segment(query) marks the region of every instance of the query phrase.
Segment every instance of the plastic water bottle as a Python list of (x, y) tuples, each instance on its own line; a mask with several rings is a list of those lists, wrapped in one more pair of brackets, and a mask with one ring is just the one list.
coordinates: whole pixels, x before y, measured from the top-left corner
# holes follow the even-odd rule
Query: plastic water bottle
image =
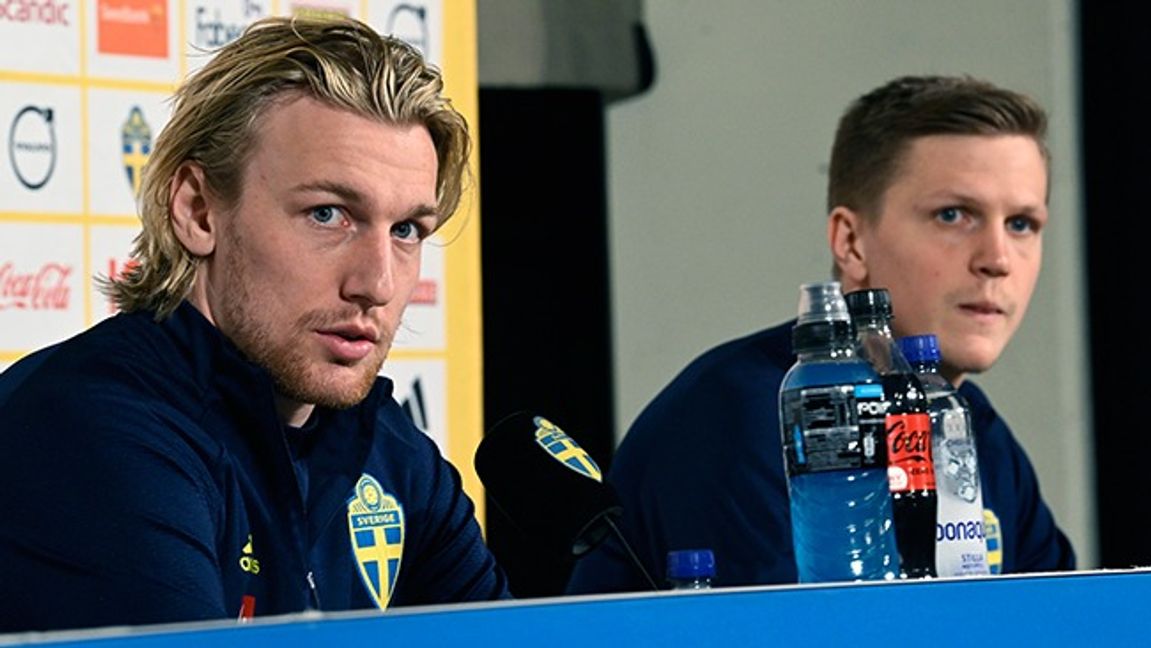
[(894, 339), (890, 327), (893, 311), (889, 293), (884, 289), (866, 289), (845, 294), (845, 299), (856, 329), (860, 351), (880, 375), (886, 402), (885, 421), (889, 485), (891, 492), (896, 536), (903, 578), (924, 578), (936, 576), (935, 539), (937, 508), (936, 480), (932, 455), (931, 428), (925, 391)]
[(716, 573), (714, 553), (709, 549), (670, 550), (667, 555), (667, 578), (672, 590), (698, 590), (711, 589)]
[(940, 352), (935, 334), (899, 338), (901, 349), (926, 390), (932, 429), (932, 445), (938, 491), (938, 509), (936, 529), (936, 569), (940, 576), (989, 575), (983, 524), (983, 507), (975, 441), (972, 429), (969, 408), (964, 398), (939, 372)]
[(899, 556), (895, 541), (883, 439), (882, 416), (883, 391), (875, 370), (855, 352), (855, 334), (838, 281), (803, 284), (800, 288), (799, 317), (793, 331), (793, 348), (799, 359), (785, 375), (780, 391), (780, 424), (788, 482), (794, 551), (800, 582), (820, 582), (894, 579), (899, 573)]

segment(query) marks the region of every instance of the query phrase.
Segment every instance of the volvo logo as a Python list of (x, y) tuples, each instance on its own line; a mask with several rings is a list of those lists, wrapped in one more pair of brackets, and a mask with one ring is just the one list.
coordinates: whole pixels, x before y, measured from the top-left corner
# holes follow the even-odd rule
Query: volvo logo
[(33, 106), (25, 106), (16, 115), (11, 124), (9, 135), (9, 155), (12, 167), (18, 180), (28, 189), (37, 190), (44, 186), (52, 176), (56, 159), (56, 143), (54, 129), (54, 116), (52, 108), (41, 108)]
[(395, 6), (386, 19), (385, 32), (403, 40), (417, 49), (426, 57), (430, 56), (427, 17), (427, 10), (423, 7), (405, 3)]

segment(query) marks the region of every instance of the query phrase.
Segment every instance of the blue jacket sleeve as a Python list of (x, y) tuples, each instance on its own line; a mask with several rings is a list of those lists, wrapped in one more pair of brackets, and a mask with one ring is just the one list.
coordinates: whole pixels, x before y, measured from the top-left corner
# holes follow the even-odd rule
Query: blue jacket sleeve
[(176, 422), (113, 393), (102, 394), (95, 384), (41, 385), (22, 390), (19, 401), (2, 405), (4, 430), (0, 434), (0, 473), (6, 474), (6, 486), (0, 494), (0, 602), (0, 632), (11, 629), (83, 627), (114, 624), (132, 624), (226, 617), (213, 530), (219, 527), (221, 509), (213, 482), (189, 447), (180, 443), (178, 434), (156, 432)]
[(970, 405), (976, 434), (977, 452), (983, 486), (985, 518), (998, 524), (998, 538), (993, 533), (997, 530), (989, 527), (989, 559), (994, 569), (995, 563), (994, 548), (997, 544), (1002, 550), (1000, 569), (1001, 573), (1019, 573), (1073, 570), (1076, 566), (1076, 558), (1070, 542), (1057, 525), (1052, 513), (1042, 497), (1036, 473), (1025, 452), (983, 392), (968, 379), (959, 390)]

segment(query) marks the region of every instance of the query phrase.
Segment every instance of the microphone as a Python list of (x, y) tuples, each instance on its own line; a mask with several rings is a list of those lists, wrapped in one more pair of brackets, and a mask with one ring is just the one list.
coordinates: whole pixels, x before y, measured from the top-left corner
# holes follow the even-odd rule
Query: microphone
[(474, 463), (478, 475), (492, 501), (519, 530), (549, 547), (580, 557), (598, 545), (610, 534), (614, 534), (653, 589), (658, 589), (615, 524), (623, 511), (617, 496), (610, 486), (602, 481), (602, 472), (590, 455), (556, 425), (543, 417), (520, 411), (506, 417), (498, 422), (485, 434), (476, 451)]

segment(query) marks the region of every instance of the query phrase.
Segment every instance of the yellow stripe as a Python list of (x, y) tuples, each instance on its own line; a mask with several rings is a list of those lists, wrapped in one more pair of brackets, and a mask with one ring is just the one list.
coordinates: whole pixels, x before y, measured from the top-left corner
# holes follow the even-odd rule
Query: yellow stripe
[[(188, 69), (187, 58), (187, 50), (188, 44), (184, 42), (187, 33), (186, 7), (185, 0), (180, 0), (177, 3), (178, 18), (177, 19), (178, 24), (174, 56), (178, 58), (179, 79), (186, 78)], [(176, 86), (172, 86), (168, 93), (174, 92)]]
[(141, 227), (141, 220), (136, 216), (124, 216), (120, 215), (106, 216), (95, 214), (90, 215), (90, 223), (94, 226), (105, 226), (128, 227), (138, 229)]
[(41, 85), (64, 86), (74, 86), (82, 84), (83, 80), (82, 76), (41, 73), (34, 73), (15, 71), (8, 71), (0, 70), (0, 81)]
[(166, 95), (172, 94), (177, 87), (175, 83), (167, 82), (155, 82), (109, 78), (86, 78), (81, 75), (70, 75), (22, 72), (16, 71), (0, 71), (0, 81), (38, 85), (69, 87), (77, 86), (143, 92), (162, 93)]
[(475, 472), (472, 458), (483, 432), (483, 383), (480, 256), (480, 222), (478, 184), (478, 86), (475, 0), (453, 0), (443, 2), (443, 33), (438, 35), (442, 43), (445, 93), (469, 123), (475, 147), (471, 160), (471, 169), (476, 182), (462, 197), (461, 207), (446, 227), (444, 239), (451, 242), (445, 250), (445, 280), (448, 287), (445, 308), (448, 344), (448, 357), (444, 398), (448, 404), (448, 455), (460, 471), (465, 491), (475, 505), (477, 518), (482, 526), (485, 518), (483, 488)]
[(90, 291), (92, 266), (91, 257), (91, 229), (88, 218), (91, 213), (91, 202), (90, 191), (91, 187), (90, 140), (90, 86), (86, 84), (82, 87), (80, 99), (81, 123), (81, 172), (82, 194), (82, 210), (84, 215), (82, 233), (82, 266), (83, 270), (81, 281), (83, 312), (85, 326), (91, 326), (93, 319), (93, 307)]
[(46, 223), (53, 224), (60, 224), (81, 225), (85, 223), (85, 218), (82, 214), (70, 213), (36, 213), (14, 212), (0, 212), (0, 222), (8, 222), (38, 224)]
[[(393, 349), (388, 356), (388, 360), (444, 360), (447, 354), (444, 351), (424, 349)], [(385, 362), (385, 374), (387, 365)]]

